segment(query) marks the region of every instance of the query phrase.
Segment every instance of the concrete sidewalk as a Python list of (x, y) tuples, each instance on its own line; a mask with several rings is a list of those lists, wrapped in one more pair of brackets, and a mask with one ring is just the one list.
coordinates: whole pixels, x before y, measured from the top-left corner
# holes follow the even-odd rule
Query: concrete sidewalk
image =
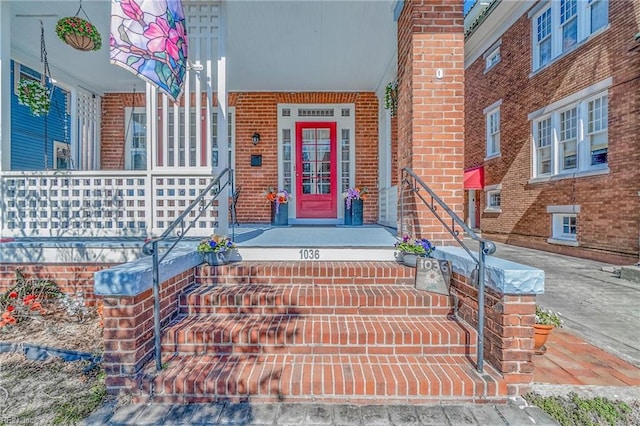
[(295, 426), (328, 425), (368, 426), (381, 425), (423, 425), (444, 426), (471, 425), (486, 426), (509, 425), (513, 426), (534, 425), (558, 425), (550, 416), (537, 407), (518, 405), (514, 402), (505, 405), (475, 404), (453, 405), (373, 405), (365, 406), (341, 404), (336, 405), (307, 403), (293, 404), (283, 403), (277, 404), (227, 403), (195, 404), (184, 405), (174, 404), (136, 404), (124, 406), (111, 415), (113, 407), (104, 407), (85, 420), (85, 425), (208, 425), (288, 425)]
[[(615, 265), (504, 244), (496, 243), (497, 250), (494, 256), (541, 269), (545, 271), (545, 292), (537, 297), (537, 304), (560, 313), (564, 321), (564, 328), (596, 346), (640, 368), (640, 299), (640, 284), (618, 278), (614, 273), (602, 271), (602, 267), (618, 267)], [(477, 244), (471, 240), (464, 239), (469, 247), (477, 252)]]

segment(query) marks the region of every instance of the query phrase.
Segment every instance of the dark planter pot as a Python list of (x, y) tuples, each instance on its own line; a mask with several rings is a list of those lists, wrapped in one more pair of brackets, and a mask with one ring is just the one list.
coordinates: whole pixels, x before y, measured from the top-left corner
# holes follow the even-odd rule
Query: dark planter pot
[(208, 265), (215, 266), (223, 265), (228, 263), (229, 259), (230, 251), (224, 252), (202, 252), (203, 259)]
[(345, 207), (344, 224), (350, 226), (363, 226), (363, 200), (359, 199), (351, 201), (350, 209), (348, 208), (345, 200)]
[(277, 206), (275, 202), (271, 204), (271, 226), (288, 226), (288, 203), (282, 204), (282, 203)]

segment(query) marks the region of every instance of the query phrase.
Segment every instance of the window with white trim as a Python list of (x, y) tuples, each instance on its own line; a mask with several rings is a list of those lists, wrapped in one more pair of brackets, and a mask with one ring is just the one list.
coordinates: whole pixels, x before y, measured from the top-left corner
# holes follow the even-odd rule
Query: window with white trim
[(552, 214), (552, 239), (562, 240), (577, 241), (577, 215), (573, 214)]
[(492, 213), (497, 213), (501, 212), (501, 184), (496, 185), (490, 185), (485, 187), (486, 203), (485, 212)]
[(608, 160), (608, 96), (605, 95), (588, 100), (587, 107), (588, 114), (587, 123), (587, 137), (589, 145), (590, 157), (591, 165), (606, 164)]
[(560, 169), (563, 171), (573, 170), (577, 168), (577, 108), (573, 107), (560, 113), (560, 130), (559, 134), (560, 156)]
[(485, 71), (488, 70), (500, 62), (501, 58), (500, 52), (500, 48), (499, 46), (496, 48), (487, 55), (485, 59)]
[(533, 138), (533, 178), (603, 169), (607, 169), (608, 139), (608, 96), (606, 91), (593, 96), (586, 98), (557, 110), (548, 113), (534, 120), (532, 132)]
[(147, 166), (147, 149), (146, 142), (147, 138), (146, 117), (146, 112), (145, 108), (125, 108), (126, 117), (125, 138), (125, 170), (146, 170)]
[(487, 157), (491, 157), (496, 156), (500, 154), (500, 109), (499, 107), (489, 111), (486, 115), (486, 153)]
[(534, 71), (548, 64), (564, 53), (569, 51), (582, 42), (595, 32), (607, 26), (608, 18), (609, 0), (560, 0), (558, 1), (550, 1), (532, 11), (529, 16), (532, 20), (532, 63)]

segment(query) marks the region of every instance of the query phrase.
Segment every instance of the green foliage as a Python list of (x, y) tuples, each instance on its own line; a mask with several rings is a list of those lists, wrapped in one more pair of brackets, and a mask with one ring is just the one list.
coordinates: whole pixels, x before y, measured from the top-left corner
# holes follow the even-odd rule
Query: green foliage
[(65, 37), (71, 34), (76, 34), (80, 36), (84, 36), (90, 38), (93, 42), (93, 46), (90, 50), (100, 50), (102, 43), (101, 35), (94, 25), (88, 21), (77, 16), (73, 17), (66, 17), (59, 20), (56, 25), (55, 31), (60, 39), (66, 42)]
[(19, 81), (18, 92), (18, 104), (29, 107), (32, 115), (36, 116), (45, 115), (50, 111), (50, 98), (51, 92), (44, 84), (39, 81), (31, 79), (24, 78)]
[(28, 295), (33, 295), (40, 300), (45, 299), (51, 299), (59, 297), (62, 293), (58, 286), (54, 281), (47, 279), (26, 279), (23, 273), (18, 269), (16, 269), (16, 284), (4, 293), (0, 295), (0, 312), (4, 311), (11, 302), (11, 298), (8, 296), (13, 292), (17, 292), (17, 299), (22, 299)]
[(536, 306), (536, 312), (535, 316), (536, 320), (536, 324), (547, 325), (552, 325), (556, 327), (562, 327), (563, 321), (560, 317), (560, 314), (544, 308), (540, 306)]
[(388, 83), (385, 89), (384, 107), (389, 110), (392, 117), (396, 115), (397, 111), (398, 97), (398, 85), (397, 81)]
[(629, 405), (621, 401), (612, 401), (606, 398), (598, 397), (589, 399), (581, 397), (575, 393), (571, 392), (566, 396), (551, 396), (545, 397), (535, 393), (529, 393), (523, 396), (530, 404), (536, 405), (551, 416), (563, 426), (592, 426), (609, 425), (614, 426), (631, 424), (632, 409)]

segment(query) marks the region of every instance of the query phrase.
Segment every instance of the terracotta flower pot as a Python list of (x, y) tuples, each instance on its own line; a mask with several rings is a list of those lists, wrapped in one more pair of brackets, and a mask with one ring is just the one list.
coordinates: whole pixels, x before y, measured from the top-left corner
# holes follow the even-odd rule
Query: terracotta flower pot
[(534, 324), (534, 352), (537, 354), (543, 354), (547, 351), (544, 345), (546, 342), (549, 335), (555, 326), (552, 325)]

